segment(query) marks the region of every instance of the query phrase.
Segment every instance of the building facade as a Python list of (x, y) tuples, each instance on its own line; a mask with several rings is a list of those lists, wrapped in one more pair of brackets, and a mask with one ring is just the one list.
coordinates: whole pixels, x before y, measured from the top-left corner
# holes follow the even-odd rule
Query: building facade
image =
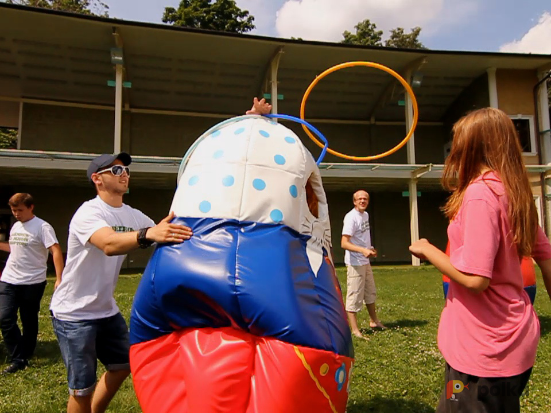
[[(352, 206), (352, 193), (363, 188), (371, 194), (370, 212), (373, 242), (379, 253), (378, 262), (413, 262), (408, 250), (411, 240), (426, 237), (444, 249), (447, 223), (440, 210), (448, 195), (440, 187), (439, 180), (451, 137), (452, 124), (470, 110), (490, 106), (500, 108), (511, 116), (519, 131), (542, 225), (550, 225), (547, 196), (551, 191), (547, 176), (551, 159), (550, 126), (545, 77), (551, 69), (551, 56), (388, 49), (218, 33), (76, 15), (0, 3), (0, 127), (18, 129), (17, 149), (0, 150), (0, 237), (5, 238), (11, 221), (7, 201), (14, 192), (31, 192), (36, 200), (36, 213), (53, 225), (65, 250), (69, 221), (80, 204), (96, 195), (86, 178), (85, 170), (95, 154), (128, 151), (133, 157), (131, 187), (125, 201), (158, 221), (166, 216), (174, 193), (179, 162), (189, 146), (205, 131), (222, 120), (245, 113), (254, 96), (277, 96), (273, 111), (298, 116), (304, 92), (317, 75), (333, 65), (353, 61), (374, 61), (395, 70), (412, 85), (418, 104), (418, 123), (413, 138), (399, 151), (374, 163), (359, 163), (327, 155), (320, 167), (329, 201), (335, 260), (344, 261), (339, 239), (343, 217)], [(365, 156), (385, 152), (403, 140), (412, 123), (414, 105), (402, 86), (389, 74), (372, 68), (356, 67), (339, 71), (323, 79), (313, 91), (306, 105), (306, 118), (327, 136), (331, 148), (350, 155)], [(321, 151), (295, 123), (284, 123), (299, 135), (316, 158)], [(129, 254), (126, 267), (144, 267), (148, 252), (139, 251)]]

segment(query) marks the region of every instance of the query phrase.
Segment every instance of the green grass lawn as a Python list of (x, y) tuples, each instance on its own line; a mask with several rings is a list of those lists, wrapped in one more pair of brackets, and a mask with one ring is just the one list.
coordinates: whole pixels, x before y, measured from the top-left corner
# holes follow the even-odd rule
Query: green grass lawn
[[(443, 362), (436, 344), (436, 333), (443, 300), (440, 274), (432, 266), (404, 267), (375, 267), (374, 271), (378, 290), (378, 309), (381, 320), (389, 328), (383, 331), (369, 332), (366, 310), (359, 314), (361, 326), (369, 341), (355, 340), (356, 362), (354, 368), (348, 408), (349, 413), (379, 412), (384, 413), (414, 413), (433, 412), (443, 385)], [(38, 348), (29, 368), (14, 375), (0, 377), (0, 413), (55, 412), (64, 412), (67, 398), (66, 375), (49, 318), (48, 308), (54, 281), (50, 279), (42, 305)], [(551, 396), (549, 380), (551, 368), (551, 306), (540, 277), (538, 281), (538, 295), (536, 301), (536, 310), (540, 317), (542, 332), (536, 364), (528, 388), (528, 393), (522, 400), (523, 412), (551, 413)], [(117, 289), (116, 298), (124, 316), (128, 319), (133, 297), (140, 279), (139, 275), (121, 275)], [(132, 387), (131, 380), (127, 380), (110, 406), (109, 412), (141, 412)], [(338, 272), (342, 287), (345, 288), (345, 268), (339, 268)], [(0, 360), (5, 360), (5, 350), (1, 347)]]

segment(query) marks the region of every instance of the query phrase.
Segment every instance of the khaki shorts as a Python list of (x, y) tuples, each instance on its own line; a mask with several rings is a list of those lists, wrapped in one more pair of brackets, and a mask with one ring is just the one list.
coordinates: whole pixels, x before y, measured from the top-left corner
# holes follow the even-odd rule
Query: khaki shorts
[(372, 270), (370, 264), (358, 266), (347, 265), (347, 286), (346, 307), (346, 311), (351, 312), (360, 312), (364, 304), (373, 304), (376, 300), (376, 289)]

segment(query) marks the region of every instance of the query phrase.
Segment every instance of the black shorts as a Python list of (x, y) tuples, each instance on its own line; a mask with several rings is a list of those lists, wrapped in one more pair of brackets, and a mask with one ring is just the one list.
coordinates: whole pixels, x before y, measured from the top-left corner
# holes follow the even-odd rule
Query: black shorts
[(531, 374), (532, 368), (519, 375), (508, 377), (484, 378), (466, 374), (455, 370), (446, 363), (445, 372), (445, 380), (446, 386), (441, 396), (436, 413), (520, 413), (520, 397), (526, 386)]

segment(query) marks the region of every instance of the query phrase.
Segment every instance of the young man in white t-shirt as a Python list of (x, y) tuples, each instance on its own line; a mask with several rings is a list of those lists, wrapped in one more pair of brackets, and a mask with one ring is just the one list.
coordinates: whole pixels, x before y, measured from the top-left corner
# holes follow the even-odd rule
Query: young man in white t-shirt
[(364, 338), (358, 326), (357, 315), (365, 302), (370, 318), (370, 328), (385, 328), (377, 316), (375, 303), (376, 297), (376, 290), (369, 257), (376, 257), (377, 253), (371, 243), (369, 216), (366, 210), (369, 203), (369, 194), (365, 191), (359, 190), (353, 196), (354, 209), (347, 213), (344, 219), (341, 242), (341, 246), (345, 251), (345, 263), (347, 267), (347, 286), (346, 309), (352, 333), (357, 337)]
[[(192, 236), (191, 228), (171, 223), (172, 213), (156, 225), (151, 219), (141, 212), (123, 203), (123, 195), (128, 191), (131, 157), (126, 152), (115, 155), (102, 155), (93, 160), (88, 168), (87, 175), (96, 188), (97, 197), (84, 203), (76, 212), (71, 221), (69, 229), (67, 260), (61, 283), (54, 293), (51, 304), (52, 320), (67, 372), (70, 396), (67, 407), (68, 413), (94, 412), (103, 413), (122, 383), (130, 373), (129, 364), (129, 339), (127, 326), (113, 297), (121, 266), (127, 253), (139, 247), (145, 248), (155, 242), (166, 243), (180, 243)], [(96, 373), (97, 358), (103, 363), (107, 370), (96, 385)]]
[[(34, 201), (31, 195), (27, 193), (17, 193), (10, 198), (9, 205), (13, 214), (17, 221), (10, 230), (9, 243), (0, 243), (0, 249), (10, 253), (0, 281), (0, 327), (10, 359), (10, 365), (3, 370), (3, 374), (14, 373), (25, 368), (36, 347), (38, 332), (38, 315), (40, 308), (40, 304), (46, 285), (46, 279), (48, 252), (52, 253), (56, 274), (56, 287), (60, 282), (63, 269), (63, 255), (54, 230), (51, 225), (34, 215)], [(18, 326), (18, 311), (21, 317), (22, 333)]]

